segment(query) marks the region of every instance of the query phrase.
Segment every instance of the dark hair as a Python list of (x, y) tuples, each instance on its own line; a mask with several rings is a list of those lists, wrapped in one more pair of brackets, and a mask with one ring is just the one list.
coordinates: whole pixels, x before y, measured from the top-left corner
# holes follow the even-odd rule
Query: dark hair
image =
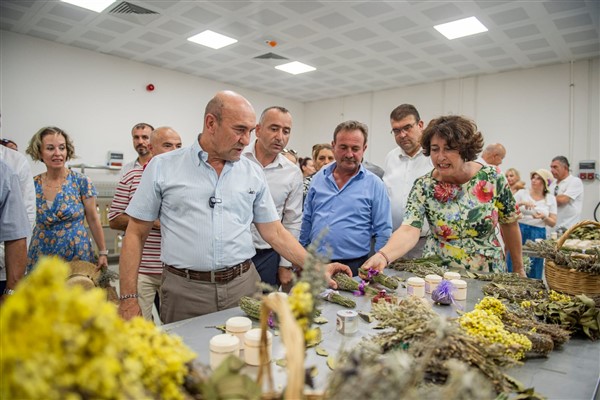
[(312, 158), (308, 157), (303, 157), (299, 158), (299, 165), (301, 168), (306, 166), (308, 162), (308, 161), (312, 161)]
[(431, 141), (434, 136), (438, 136), (446, 141), (449, 148), (458, 151), (464, 161), (473, 161), (482, 150), (484, 142), (483, 135), (477, 130), (477, 126), (473, 121), (461, 116), (452, 116), (444, 116), (431, 120), (425, 129), (421, 141), (424, 155), (430, 156), (430, 151)]
[(152, 132), (154, 129), (154, 127), (148, 123), (142, 122), (134, 125), (131, 131), (132, 133), (136, 130), (140, 129), (144, 129), (149, 128)]
[(327, 149), (333, 151), (331, 144), (327, 143), (323, 143), (321, 144), (317, 144), (313, 145), (312, 150), (312, 156), (315, 161), (318, 157), (319, 152), (324, 149)]
[(338, 134), (341, 131), (350, 131), (359, 130), (362, 132), (364, 139), (364, 144), (368, 143), (367, 142), (368, 136), (368, 129), (367, 125), (357, 121), (353, 120), (349, 120), (338, 124), (334, 131), (333, 137), (333, 141), (335, 142)]
[(61, 129), (57, 127), (44, 127), (39, 130), (34, 135), (30, 140), (28, 146), (26, 150), (26, 154), (30, 155), (34, 161), (42, 161), (42, 157), (41, 152), (43, 142), (43, 138), (48, 135), (62, 135), (65, 139), (66, 148), (67, 152), (66, 161), (68, 161), (76, 157), (75, 154), (74, 146), (69, 136), (66, 132)]
[(260, 124), (264, 123), (263, 122), (263, 120), (267, 112), (274, 109), (280, 111), (281, 113), (288, 114), (290, 113), (289, 110), (284, 107), (280, 106), (272, 106), (263, 110), (263, 111), (260, 116), (259, 121)]
[(392, 111), (390, 115), (390, 119), (395, 121), (399, 121), (403, 119), (409, 115), (413, 115), (416, 119), (416, 123), (420, 121), (420, 116), (418, 111), (413, 105), (409, 104), (401, 104)]
[(8, 144), (12, 144), (16, 146), (18, 145), (12, 140), (3, 138), (1, 139), (0, 140), (0, 144), (8, 147)]
[(568, 168), (570, 168), (570, 166), (569, 162), (567, 158), (563, 156), (557, 156), (553, 158), (552, 161), (557, 161), (564, 165)]

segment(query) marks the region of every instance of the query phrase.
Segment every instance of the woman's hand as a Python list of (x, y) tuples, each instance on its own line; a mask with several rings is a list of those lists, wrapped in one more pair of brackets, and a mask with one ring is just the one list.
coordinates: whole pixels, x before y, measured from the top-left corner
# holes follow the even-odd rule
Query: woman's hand
[(97, 267), (96, 271), (100, 271), (102, 269), (106, 269), (108, 266), (108, 259), (107, 255), (99, 255), (98, 258)]
[(363, 279), (367, 278), (360, 272), (362, 270), (368, 271), (371, 269), (376, 269), (381, 273), (388, 264), (388, 261), (382, 253), (377, 252), (366, 261), (359, 269), (359, 275)]

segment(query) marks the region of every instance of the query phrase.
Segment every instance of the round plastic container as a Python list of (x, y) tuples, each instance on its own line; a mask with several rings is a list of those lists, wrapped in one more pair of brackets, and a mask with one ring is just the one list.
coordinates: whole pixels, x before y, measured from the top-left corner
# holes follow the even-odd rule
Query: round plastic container
[(429, 294), (433, 293), (431, 292), (436, 289), (439, 284), (442, 280), (442, 277), (436, 274), (430, 274), (425, 276), (425, 293)]
[(226, 333), (234, 335), (238, 337), (239, 341), (239, 348), (243, 350), (243, 345), (244, 337), (245, 333), (252, 328), (252, 322), (249, 318), (245, 317), (230, 317), (226, 322)]
[(425, 279), (418, 277), (411, 277), (407, 279), (407, 293), (410, 295), (421, 298), (425, 296)]
[(341, 310), (337, 312), (336, 321), (336, 329), (340, 334), (348, 335), (356, 333), (358, 329), (358, 312), (351, 310)]
[(224, 359), (231, 355), (239, 356), (239, 340), (237, 336), (229, 334), (221, 334), (212, 337), (209, 343), (210, 353), (210, 366), (214, 371), (219, 366)]
[(453, 294), (455, 300), (459, 301), (466, 300), (467, 296), (467, 284), (464, 280), (456, 279), (452, 279), (454, 280), (450, 280), (450, 281), (454, 287)]
[[(244, 356), (246, 364), (254, 366), (260, 366), (260, 341), (262, 329), (258, 328), (249, 330), (245, 335), (244, 340)], [(269, 331), (267, 331), (267, 348), (268, 360), (265, 361), (270, 363), (272, 356), (272, 333)]]
[(457, 272), (448, 271), (444, 273), (443, 279), (447, 280), (460, 279), (461, 279), (461, 277), (459, 273)]

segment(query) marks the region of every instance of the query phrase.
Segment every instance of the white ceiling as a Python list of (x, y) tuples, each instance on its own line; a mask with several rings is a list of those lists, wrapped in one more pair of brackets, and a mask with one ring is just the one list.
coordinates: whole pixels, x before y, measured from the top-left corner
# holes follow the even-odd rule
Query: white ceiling
[[(116, 2), (100, 14), (57, 1), (0, 0), (0, 28), (102, 53), (133, 60), (303, 102), (380, 90), (439, 80), (491, 73), (590, 58), (600, 56), (600, 0), (506, 1), (474, 0), (455, 1), (295, 1), (158, 1), (132, 0), (128, 3), (142, 7), (157, 14), (117, 14), (111, 11), (121, 2)], [(473, 36), (449, 41), (436, 31), (433, 25), (475, 15), (490, 31)], [(186, 38), (208, 29), (236, 38), (239, 42), (218, 51), (188, 42)], [(276, 70), (272, 67), (287, 61), (254, 58), (269, 52), (316, 67), (317, 71), (295, 76)], [(277, 47), (270, 47), (266, 41), (278, 41)]]

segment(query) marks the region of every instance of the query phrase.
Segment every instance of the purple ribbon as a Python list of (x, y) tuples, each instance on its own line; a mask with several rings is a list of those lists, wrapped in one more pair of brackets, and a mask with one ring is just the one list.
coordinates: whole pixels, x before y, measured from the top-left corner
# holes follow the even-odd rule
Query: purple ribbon
[(359, 285), (359, 289), (358, 291), (354, 291), (353, 294), (356, 296), (364, 296), (365, 294), (365, 288), (368, 283), (363, 280), (362, 280), (360, 284)]
[(269, 314), (268, 318), (267, 323), (269, 327), (269, 328), (273, 329), (275, 325), (275, 323), (273, 317), (273, 313), (272, 310)]

